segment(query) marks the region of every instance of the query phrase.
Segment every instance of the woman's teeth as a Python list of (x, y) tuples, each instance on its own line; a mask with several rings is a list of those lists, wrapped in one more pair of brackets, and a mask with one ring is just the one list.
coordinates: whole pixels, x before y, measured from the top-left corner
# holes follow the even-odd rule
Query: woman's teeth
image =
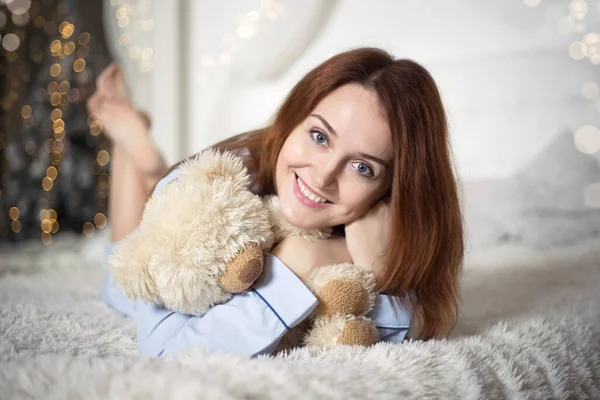
[(297, 177), (297, 182), (300, 189), (303, 194), (309, 199), (314, 202), (319, 203), (326, 203), (328, 200), (318, 196), (313, 193), (307, 189), (300, 179), (301, 178)]

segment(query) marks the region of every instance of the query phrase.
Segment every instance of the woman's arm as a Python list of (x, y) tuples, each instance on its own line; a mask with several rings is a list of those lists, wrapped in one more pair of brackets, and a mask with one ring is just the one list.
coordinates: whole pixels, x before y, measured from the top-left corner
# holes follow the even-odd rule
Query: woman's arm
[(233, 296), (230, 301), (213, 307), (201, 317), (195, 317), (174, 312), (150, 303), (137, 303), (136, 312), (139, 352), (143, 356), (160, 356), (166, 354), (176, 354), (183, 350), (201, 347), (208, 352), (223, 352), (247, 356), (272, 353), (287, 330), (295, 326), (307, 317), (317, 305), (317, 299), (289, 269), (274, 256), (266, 256), (265, 261), (265, 274), (259, 283), (249, 292)]
[[(265, 261), (265, 274), (253, 290), (243, 294), (236, 295), (227, 302), (213, 307), (200, 318), (175, 312), (151, 303), (131, 301), (125, 297), (121, 290), (113, 285), (110, 273), (106, 278), (101, 291), (101, 298), (109, 305), (124, 313), (136, 317), (138, 342), (140, 355), (151, 356), (159, 356), (165, 354), (175, 354), (182, 350), (201, 347), (210, 352), (219, 351), (250, 356), (272, 352), (285, 332), (306, 318), (316, 306), (317, 300), (305, 285), (282, 263), (275, 256), (266, 256)], [(175, 169), (157, 184), (153, 195), (179, 176), (179, 170)]]
[[(301, 279), (305, 280), (315, 267), (341, 263), (353, 263), (346, 245), (346, 239), (342, 236), (335, 236), (328, 239), (308, 239), (301, 237), (289, 237), (283, 240), (272, 252)], [(373, 310), (366, 315), (374, 321), (379, 333), (380, 341), (401, 342), (405, 339), (411, 324), (412, 310), (408, 307), (402, 306), (396, 297), (380, 294), (376, 296)], [(392, 300), (398, 305), (395, 310), (392, 304)]]

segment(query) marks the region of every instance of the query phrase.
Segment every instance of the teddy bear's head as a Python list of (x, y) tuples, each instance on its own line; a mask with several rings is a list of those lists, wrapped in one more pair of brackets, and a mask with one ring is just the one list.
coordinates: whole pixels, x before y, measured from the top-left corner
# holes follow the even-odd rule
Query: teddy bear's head
[(241, 159), (228, 153), (207, 150), (180, 166), (178, 178), (155, 192), (145, 205), (141, 224), (138, 230), (118, 243), (109, 261), (115, 280), (122, 288), (128, 297), (158, 304), (175, 311), (201, 316), (211, 305), (225, 301), (230, 295), (222, 280), (230, 262), (237, 263), (240, 257), (247, 261), (254, 257), (262, 268), (262, 252), (270, 249), (273, 243), (273, 236), (268, 212), (260, 198), (248, 190), (248, 173)]

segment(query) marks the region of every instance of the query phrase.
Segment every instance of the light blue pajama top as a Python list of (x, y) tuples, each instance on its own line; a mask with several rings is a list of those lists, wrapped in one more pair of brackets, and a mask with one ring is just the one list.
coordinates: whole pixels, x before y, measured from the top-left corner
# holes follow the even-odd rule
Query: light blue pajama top
[[(276, 257), (268, 254), (265, 258), (265, 274), (250, 292), (235, 295), (226, 303), (213, 306), (201, 317), (181, 314), (147, 302), (129, 300), (120, 289), (114, 285), (110, 271), (107, 270), (101, 288), (101, 300), (116, 310), (137, 320), (137, 337), (140, 356), (158, 357), (167, 354), (175, 354), (183, 350), (200, 347), (204, 348), (207, 352), (224, 352), (251, 357), (262, 354), (271, 354), (276, 348), (285, 333), (308, 317), (319, 302), (301, 280)], [(399, 342), (403, 340), (409, 328), (411, 317), (411, 310), (398, 306), (398, 314), (391, 306), (391, 296), (377, 295), (374, 308), (368, 315), (376, 324), (381, 340)], [(155, 189), (154, 194), (168, 183), (176, 179), (179, 174), (179, 170), (174, 170), (159, 182)]]

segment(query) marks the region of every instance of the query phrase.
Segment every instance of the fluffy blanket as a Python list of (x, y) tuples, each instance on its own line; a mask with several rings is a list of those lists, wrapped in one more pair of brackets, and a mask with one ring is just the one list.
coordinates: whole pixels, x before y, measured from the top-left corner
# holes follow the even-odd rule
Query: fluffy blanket
[(105, 306), (97, 297), (102, 271), (102, 239), (89, 240), (63, 234), (48, 248), (32, 243), (0, 249), (0, 393), (2, 398), (115, 398), (236, 398), (285, 399), (306, 398), (333, 399), (350, 398), (456, 398), (465, 399), (488, 398), (600, 398), (600, 246), (598, 241), (542, 253), (514, 247), (485, 252), (482, 256), (470, 255), (463, 278), (463, 304), (460, 321), (450, 339), (429, 342), (413, 341), (400, 344), (381, 343), (369, 349), (341, 347), (327, 353), (305, 348), (296, 350), (286, 356), (249, 359), (222, 354), (207, 355), (198, 350), (167, 359), (138, 359), (134, 323)]

